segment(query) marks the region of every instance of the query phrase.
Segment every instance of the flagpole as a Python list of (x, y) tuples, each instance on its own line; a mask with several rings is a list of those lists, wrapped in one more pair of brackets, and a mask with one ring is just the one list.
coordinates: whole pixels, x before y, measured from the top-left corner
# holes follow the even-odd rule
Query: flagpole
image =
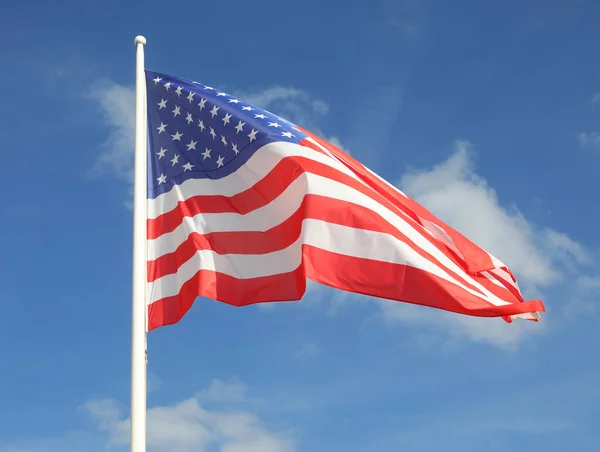
[(147, 310), (146, 299), (146, 235), (147, 145), (146, 89), (144, 69), (144, 46), (147, 40), (142, 36), (137, 36), (134, 41), (136, 45), (136, 94), (135, 137), (134, 198), (133, 251), (132, 299), (132, 339), (131, 362), (131, 428), (130, 435), (131, 443), (130, 452), (146, 452), (146, 407), (147, 385), (146, 340), (147, 327), (146, 314)]

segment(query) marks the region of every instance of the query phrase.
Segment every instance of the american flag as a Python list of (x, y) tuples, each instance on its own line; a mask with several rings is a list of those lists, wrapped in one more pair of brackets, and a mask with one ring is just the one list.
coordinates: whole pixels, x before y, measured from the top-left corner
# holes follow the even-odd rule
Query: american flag
[(540, 300), (524, 301), (514, 275), (502, 262), (432, 215), (423, 207), (338, 148), (306, 130), (274, 114), (210, 86), (165, 74), (146, 71), (147, 101), (149, 128), (147, 206), (148, 330), (180, 321), (199, 295), (237, 306), (263, 302), (299, 300), (306, 291), (306, 279), (347, 291), (436, 308), (472, 316), (538, 319), (544, 307)]

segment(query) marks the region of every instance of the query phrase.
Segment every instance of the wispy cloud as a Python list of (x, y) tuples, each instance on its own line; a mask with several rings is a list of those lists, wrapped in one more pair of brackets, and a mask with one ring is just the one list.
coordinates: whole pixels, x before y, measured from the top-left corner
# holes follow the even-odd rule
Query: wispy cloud
[[(582, 148), (587, 149), (596, 149), (600, 150), (600, 132), (596, 131), (590, 132), (581, 132), (577, 138), (579, 143)], [(600, 92), (596, 92), (591, 98), (590, 101), (593, 106), (600, 106)]]
[(600, 302), (600, 276), (580, 275), (574, 279), (571, 294), (564, 304), (561, 309), (564, 315), (571, 320), (575, 320), (580, 317), (597, 313)]
[(99, 146), (98, 153), (93, 166), (88, 173), (92, 176), (111, 175), (131, 183), (133, 178), (135, 106), (135, 92), (133, 88), (117, 84), (110, 81), (102, 81), (95, 84), (92, 88), (89, 95), (90, 99), (96, 102), (107, 131), (106, 139)]
[(600, 149), (600, 132), (591, 132), (587, 133), (583, 132), (578, 135), (578, 140), (581, 146), (581, 147), (585, 148)]
[(246, 394), (246, 387), (241, 381), (235, 380), (228, 382), (224, 382), (220, 380), (213, 380), (209, 388), (201, 391), (196, 397), (202, 402), (221, 403), (229, 404), (236, 403), (241, 403), (247, 401)]
[(561, 268), (565, 265), (574, 265), (589, 262), (589, 254), (583, 246), (562, 233), (550, 228), (536, 226), (515, 206), (507, 208), (501, 205), (495, 191), (486, 180), (475, 172), (472, 145), (464, 141), (457, 141), (454, 146), (454, 153), (445, 161), (431, 169), (419, 171), (410, 171), (401, 178), (400, 185), (404, 191), (443, 220), (501, 259), (518, 275), (518, 279), (531, 288), (536, 288), (558, 282), (562, 276)]
[(239, 97), (250, 103), (254, 104), (283, 118), (307, 128), (314, 129), (318, 129), (318, 122), (329, 112), (329, 107), (327, 103), (321, 100), (313, 98), (310, 94), (305, 91), (291, 87), (274, 86), (260, 91), (253, 91), (237, 93)]
[(316, 344), (312, 342), (307, 342), (302, 344), (298, 350), (297, 350), (295, 355), (297, 359), (301, 360), (305, 360), (316, 357), (316, 356), (320, 355), (321, 351), (320, 347)]

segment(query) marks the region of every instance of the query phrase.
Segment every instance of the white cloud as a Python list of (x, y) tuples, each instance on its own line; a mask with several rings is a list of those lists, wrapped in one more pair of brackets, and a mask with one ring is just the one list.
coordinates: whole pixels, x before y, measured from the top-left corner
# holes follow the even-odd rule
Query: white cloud
[[(268, 429), (257, 415), (249, 412), (232, 410), (225, 406), (220, 410), (208, 410), (201, 405), (202, 398), (226, 402), (243, 397), (243, 385), (237, 383), (230, 387), (221, 382), (214, 382), (209, 389), (201, 392), (199, 396), (193, 397), (172, 405), (150, 407), (147, 411), (147, 434), (148, 450), (152, 452), (169, 452), (173, 450), (180, 452), (200, 452), (217, 450), (222, 452), (292, 452), (296, 449), (288, 432), (277, 432)], [(129, 441), (129, 419), (124, 417), (125, 410), (115, 401), (111, 399), (88, 401), (85, 408), (95, 421), (99, 429), (108, 434), (108, 446), (118, 448), (126, 446)]]
[(319, 119), (328, 113), (329, 108), (327, 104), (321, 100), (315, 99), (305, 91), (289, 87), (276, 86), (257, 92), (240, 93), (239, 97), (266, 110), (272, 111), (276, 115), (307, 128), (315, 127)]
[(296, 354), (296, 358), (303, 360), (309, 359), (318, 356), (321, 352), (320, 347), (316, 344), (312, 342), (306, 342), (297, 350)]
[(296, 88), (276, 86), (257, 92), (238, 93), (238, 96), (248, 102), (256, 105), (302, 127), (320, 136), (345, 152), (350, 153), (348, 149), (342, 144), (340, 138), (335, 136), (326, 137), (319, 126), (322, 119), (329, 111), (329, 107), (327, 103), (319, 99), (315, 99), (307, 92)]
[(162, 386), (162, 382), (160, 378), (156, 375), (150, 372), (148, 372), (147, 382), (148, 388), (148, 392), (152, 392), (160, 390)]
[(597, 313), (600, 296), (600, 276), (592, 276), (582, 275), (575, 278), (572, 292), (566, 303), (562, 306), (562, 310), (565, 316), (570, 319), (575, 321), (582, 316), (594, 314)]
[(333, 136), (328, 138), (327, 137), (327, 141), (341, 150), (350, 155), (352, 154), (349, 149), (344, 146), (341, 142), (339, 138), (335, 136)]
[(579, 278), (578, 283), (579, 287), (584, 291), (600, 291), (600, 276), (583, 276)]
[(600, 132), (591, 132), (589, 133), (583, 132), (579, 134), (578, 138), (580, 145), (584, 148), (600, 148)]
[(582, 245), (568, 237), (567, 235), (548, 228), (543, 231), (543, 239), (547, 247), (552, 250), (557, 260), (560, 260), (567, 265), (576, 264), (589, 264), (592, 262), (592, 258), (590, 254)]
[[(198, 395), (173, 404), (149, 407), (147, 411), (147, 452), (293, 452), (297, 449), (290, 431), (280, 431), (268, 428), (257, 414), (239, 409), (232, 409), (231, 403), (246, 402), (244, 385), (240, 382), (224, 383), (216, 379), (207, 390), (200, 391)], [(130, 432), (130, 421), (127, 417), (129, 407), (110, 399), (90, 400), (78, 409), (93, 421), (92, 430), (70, 430), (66, 432), (58, 432), (55, 437), (37, 438), (33, 435), (13, 443), (3, 443), (0, 438), (0, 452), (78, 452), (82, 451), (97, 452), (108, 450), (118, 452), (129, 450)], [(207, 408), (204, 403), (213, 402), (215, 408)]]
[(238, 403), (246, 401), (245, 391), (246, 391), (245, 385), (241, 382), (236, 380), (227, 383), (220, 380), (213, 380), (209, 388), (199, 393), (197, 397), (203, 402), (228, 403)]
[(408, 172), (401, 178), (400, 185), (403, 190), (441, 219), (502, 260), (517, 274), (520, 281), (531, 287), (538, 287), (558, 282), (562, 278), (560, 267), (565, 264), (579, 263), (588, 257), (582, 246), (572, 240), (564, 234), (548, 228), (538, 228), (528, 220), (516, 207), (508, 208), (501, 206), (494, 189), (490, 187), (485, 179), (475, 173), (471, 146), (467, 141), (456, 142), (454, 154), (446, 161), (429, 170)]
[(591, 102), (594, 104), (600, 104), (600, 92), (596, 92), (592, 97)]
[[(409, 171), (400, 180), (400, 188), (441, 219), (505, 262), (514, 272), (526, 296), (531, 298), (540, 296), (543, 289), (561, 281), (567, 273), (591, 262), (591, 257), (584, 247), (563, 233), (550, 228), (540, 228), (527, 219), (516, 207), (506, 208), (501, 205), (494, 189), (490, 187), (486, 180), (475, 172), (472, 156), (472, 146), (467, 141), (457, 141), (455, 145), (454, 153), (445, 161), (431, 169), (419, 171)], [(529, 335), (544, 328), (545, 323), (515, 322), (509, 325), (498, 319), (483, 319), (463, 316), (398, 303), (382, 302), (381, 306), (386, 319), (421, 326), (427, 326), (434, 330), (445, 332), (455, 339), (465, 338), (487, 342), (506, 347), (515, 346), (524, 333)]]
[(108, 173), (128, 182), (132, 182), (133, 178), (135, 107), (135, 92), (133, 88), (124, 86), (108, 81), (103, 81), (98, 83), (92, 88), (89, 97), (97, 103), (103, 118), (104, 123), (108, 129), (108, 134), (105, 140), (100, 146), (99, 153), (89, 173), (94, 176), (100, 176)]

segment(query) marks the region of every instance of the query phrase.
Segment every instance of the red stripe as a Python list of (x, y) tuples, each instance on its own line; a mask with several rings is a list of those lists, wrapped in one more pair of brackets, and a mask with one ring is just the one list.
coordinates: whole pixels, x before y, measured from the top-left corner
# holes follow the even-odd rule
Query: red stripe
[(507, 316), (545, 310), (543, 304), (538, 300), (501, 306), (494, 306), (467, 292), (457, 286), (431, 274), (412, 267), (341, 255), (303, 245), (303, 264), (293, 272), (280, 275), (241, 280), (214, 272), (202, 270), (184, 284), (178, 295), (159, 300), (149, 306), (149, 330), (178, 322), (192, 305), (197, 296), (203, 296), (236, 306), (269, 301), (299, 300), (305, 292), (305, 277), (342, 290), (385, 298), (437, 308), (462, 314), (484, 317)]
[(366, 183), (378, 193), (406, 212), (410, 212), (430, 221), (445, 230), (461, 253), (467, 265), (468, 272), (475, 273), (495, 268), (494, 265), (488, 253), (454, 229), (437, 218), (426, 209), (412, 199), (403, 196), (372, 175), (362, 164), (333, 145), (308, 131), (298, 127), (298, 129), (316, 141), (333, 154), (358, 176), (362, 180)]
[(517, 289), (517, 288), (490, 271), (490, 272), (487, 273), (493, 278), (515, 297), (519, 302), (523, 302), (524, 300), (521, 294)]
[(237, 306), (242, 306), (260, 302), (299, 300), (305, 292), (306, 281), (300, 269), (294, 272), (272, 276), (242, 280), (224, 274), (211, 271), (201, 270), (183, 285), (178, 295), (161, 299), (149, 305), (148, 310), (148, 331), (162, 326), (173, 324), (179, 321), (191, 307), (197, 296), (202, 296)]

